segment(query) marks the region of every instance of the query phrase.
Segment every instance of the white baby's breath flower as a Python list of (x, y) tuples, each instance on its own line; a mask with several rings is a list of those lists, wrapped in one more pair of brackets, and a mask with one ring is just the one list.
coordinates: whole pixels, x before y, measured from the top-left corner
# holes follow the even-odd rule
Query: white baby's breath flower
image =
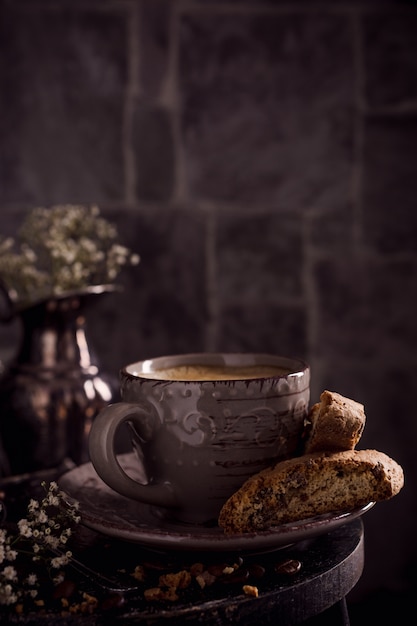
[(44, 540), (45, 546), (46, 546), (52, 549), (57, 549), (59, 545), (59, 538), (49, 534), (45, 536)]
[(35, 499), (31, 499), (29, 502), (28, 507), (28, 511), (31, 513), (39, 509), (39, 502), (36, 500)]
[(53, 506), (59, 506), (60, 502), (59, 497), (53, 493), (49, 493), (47, 498), (48, 502), (48, 505)]
[(38, 579), (37, 575), (34, 573), (30, 573), (32, 574), (29, 574), (26, 580), (27, 584), (31, 586), (35, 585), (37, 583)]
[(5, 554), (5, 558), (9, 561), (13, 561), (16, 560), (18, 554), (18, 550), (14, 550), (7, 546)]
[(36, 514), (35, 519), (36, 523), (39, 524), (44, 524), (48, 522), (48, 517), (45, 511), (42, 509)]
[(18, 523), (18, 528), (21, 536), (28, 538), (31, 537), (33, 532), (27, 519), (20, 519)]
[(34, 264), (37, 260), (37, 256), (33, 249), (31, 248), (26, 244), (22, 244), (21, 248), (23, 256), (30, 264)]
[(7, 566), (1, 571), (3, 572), (0, 572), (5, 579), (12, 582), (17, 580), (17, 574), (16, 569), (12, 566)]
[(70, 558), (65, 555), (63, 555), (58, 557), (54, 557), (51, 561), (51, 567), (58, 569), (68, 564)]
[(117, 274), (117, 270), (114, 268), (109, 268), (108, 273), (109, 279), (112, 281), (116, 278)]
[(4, 239), (0, 242), (0, 252), (2, 253), (7, 252), (13, 249), (14, 243), (14, 242), (13, 238), (9, 237)]

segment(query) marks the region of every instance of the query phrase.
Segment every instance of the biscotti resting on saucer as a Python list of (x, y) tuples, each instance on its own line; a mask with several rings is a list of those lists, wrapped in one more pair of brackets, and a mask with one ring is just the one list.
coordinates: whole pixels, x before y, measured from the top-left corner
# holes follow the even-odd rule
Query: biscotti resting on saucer
[(325, 390), (320, 396), (320, 402), (313, 405), (310, 411), (306, 428), (304, 447), (304, 452), (309, 453), (327, 451), (338, 451), (354, 449), (364, 430), (366, 418), (363, 405), (338, 393)]
[(220, 526), (228, 533), (241, 533), (265, 530), (271, 527), (332, 512), (350, 511), (372, 501), (378, 502), (395, 496), (401, 489), (404, 483), (403, 471), (400, 465), (383, 453), (375, 450), (348, 450), (334, 453), (315, 453), (292, 458), (278, 463), (274, 466), (258, 473), (247, 480), (239, 490), (232, 495), (222, 507), (218, 521)]

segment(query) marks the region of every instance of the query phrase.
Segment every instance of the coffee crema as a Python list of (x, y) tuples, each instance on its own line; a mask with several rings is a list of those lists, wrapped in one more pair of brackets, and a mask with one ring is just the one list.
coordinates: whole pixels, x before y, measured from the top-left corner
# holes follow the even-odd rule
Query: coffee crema
[(284, 376), (290, 374), (291, 370), (282, 367), (271, 365), (254, 364), (245, 366), (197, 364), (186, 364), (163, 368), (159, 368), (151, 372), (138, 371), (136, 374), (141, 377), (157, 380), (176, 381), (196, 381), (241, 380), (245, 380), (267, 378)]

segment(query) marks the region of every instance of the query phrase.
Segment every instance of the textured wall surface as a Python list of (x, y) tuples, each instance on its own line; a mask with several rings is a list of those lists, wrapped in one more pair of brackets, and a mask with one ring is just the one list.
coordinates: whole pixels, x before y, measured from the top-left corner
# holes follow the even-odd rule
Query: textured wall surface
[[(330, 2), (133, 0), (47, 1), (1, 0), (0, 5), (0, 233), (13, 234), (29, 208), (60, 203), (97, 203), (105, 216), (117, 223), (123, 241), (141, 255), (141, 264), (123, 274), (124, 294), (109, 297), (98, 306), (91, 334), (104, 367), (113, 372), (136, 358), (188, 351), (264, 351), (304, 357), (312, 365), (312, 402), (326, 387), (365, 403), (368, 421), (360, 447), (378, 448), (397, 459), (406, 471), (406, 487), (396, 500), (378, 505), (365, 517), (367, 558), (364, 575), (355, 593), (360, 597), (386, 590), (406, 594), (416, 586), (417, 544), (414, 531), (417, 512), (416, 416), (417, 322), (417, 3), (409, 1)], [(20, 328), (14, 323), (0, 330), (0, 358), (6, 361), (15, 350)]]

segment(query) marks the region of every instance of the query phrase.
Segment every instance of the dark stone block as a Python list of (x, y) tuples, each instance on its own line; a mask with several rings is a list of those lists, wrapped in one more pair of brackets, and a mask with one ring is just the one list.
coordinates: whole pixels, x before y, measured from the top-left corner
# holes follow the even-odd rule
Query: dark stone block
[(305, 356), (307, 349), (306, 311), (304, 307), (303, 274), (304, 255), (300, 216), (290, 214), (280, 215), (234, 215), (218, 214), (216, 264), (217, 272), (219, 327), (218, 344), (220, 350), (241, 351), (258, 351), (273, 352), (289, 356)]
[(61, 11), (26, 11), (14, 12), (10, 10), (2, 14), (0, 41), (0, 89), (2, 96), (0, 103), (1, 132), (0, 175), (0, 202), (30, 202), (36, 204), (49, 204), (63, 202), (98, 202), (123, 198), (122, 117), (127, 64), (125, 19), (120, 13)]
[(97, 316), (97, 324), (92, 329), (97, 347), (104, 363), (115, 372), (123, 365), (138, 359), (167, 354), (201, 351), (205, 348), (205, 325), (207, 317), (205, 293), (205, 248), (204, 243), (206, 232), (205, 216), (197, 212), (185, 208), (173, 209), (157, 207), (136, 212), (120, 209), (116, 211), (102, 211), (103, 215), (117, 225), (121, 241), (141, 256), (140, 264), (124, 271), (121, 276), (124, 293), (107, 298)]
[(238, 300), (246, 305), (264, 306), (272, 302), (299, 302), (302, 297), (302, 275), (304, 259), (302, 232), (302, 220), (298, 214), (237, 214), (227, 212), (217, 215), (217, 247), (216, 254), (218, 291), (221, 303), (227, 303)]
[(353, 58), (350, 37), (350, 24), (343, 16), (319, 14), (227, 14), (220, 15), (202, 14), (182, 17), (179, 77), (183, 106), (182, 127), (188, 181), (192, 194), (214, 199), (251, 205), (274, 204), (277, 212), (288, 209), (299, 211), (311, 206), (332, 207), (340, 204), (340, 198), (347, 197), (352, 155)]
[(397, 118), (383, 117), (367, 119), (365, 130), (363, 188), (363, 230), (365, 243), (382, 254), (390, 254), (408, 251), (415, 252), (417, 237), (417, 214), (415, 209), (416, 187), (417, 137), (417, 115)]
[(321, 211), (313, 211), (306, 216), (308, 231), (308, 240), (311, 245), (320, 255), (331, 256), (338, 256), (342, 254), (350, 254), (355, 235), (356, 219), (352, 204), (349, 197), (340, 198), (339, 206), (334, 206), (333, 210)]
[(404, 12), (368, 13), (363, 17), (363, 40), (365, 59), (365, 96), (367, 104), (372, 107), (403, 106), (413, 105), (417, 97), (417, 11), (402, 11)]
[(139, 78), (140, 86), (146, 96), (157, 97), (165, 86), (170, 58), (170, 36), (171, 16), (173, 5), (172, 0), (142, 0), (139, 5), (140, 9), (139, 20), (139, 31), (137, 40), (139, 47)]
[(257, 304), (252, 302), (248, 303), (241, 302), (223, 307), (219, 327), (218, 341), (218, 350), (228, 352), (259, 352), (306, 359), (308, 349), (306, 331), (306, 320), (307, 314), (302, 305), (296, 306), (273, 304), (261, 301)]
[(175, 180), (175, 160), (172, 123), (169, 113), (166, 109), (148, 106), (142, 103), (138, 103), (134, 113), (132, 139), (136, 162), (136, 187), (137, 197), (141, 200), (153, 201), (157, 200), (161, 201), (169, 199), (173, 191)]
[(324, 360), (343, 359), (366, 359), (367, 363), (395, 363), (404, 368), (410, 367), (414, 357), (408, 347), (417, 343), (417, 330), (415, 322), (417, 315), (417, 270), (413, 261), (373, 262), (344, 256), (338, 259), (327, 259), (317, 263), (315, 270), (315, 285), (319, 315), (317, 343), (315, 347), (315, 354), (320, 355)]
[(410, 346), (417, 345), (417, 268), (414, 260), (399, 260), (390, 262), (374, 263), (371, 269), (369, 285), (370, 314), (373, 324), (380, 332), (379, 353), (381, 360), (388, 364), (396, 364), (397, 369), (407, 369), (415, 359), (414, 351), (410, 350)]
[(361, 260), (346, 254), (320, 260), (315, 264), (313, 278), (318, 319), (316, 325), (316, 336), (314, 342), (314, 354), (325, 361), (331, 362), (336, 358), (341, 361), (346, 358), (372, 358), (377, 349), (378, 341), (375, 331), (374, 321), (370, 313), (369, 288), (369, 275)]

